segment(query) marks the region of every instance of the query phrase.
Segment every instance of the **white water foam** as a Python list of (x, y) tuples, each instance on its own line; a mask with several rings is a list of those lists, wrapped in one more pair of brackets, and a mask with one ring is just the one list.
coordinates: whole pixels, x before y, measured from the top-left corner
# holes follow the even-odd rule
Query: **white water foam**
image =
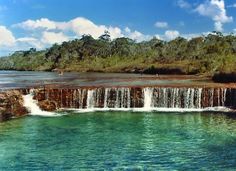
[(144, 110), (150, 110), (153, 106), (153, 101), (152, 103), (153, 95), (153, 88), (151, 88), (147, 87), (149, 88), (145, 88), (143, 89), (144, 99)]
[[(137, 107), (131, 108), (130, 105), (131, 103), (130, 90), (126, 88), (122, 88), (116, 89), (116, 97), (112, 99), (111, 92), (111, 88), (106, 88), (104, 95), (104, 107), (98, 107), (102, 100), (102, 92), (100, 89), (92, 90), (87, 90), (86, 108), (83, 108), (83, 101), (85, 94), (85, 90), (79, 91), (81, 100), (79, 108), (72, 108), (76, 102), (70, 101), (70, 108), (61, 108), (61, 111), (74, 111), (80, 113), (85, 113), (99, 111), (123, 111), (146, 112), (177, 112), (181, 113), (186, 112), (203, 112), (207, 111), (216, 112), (230, 112), (234, 111), (225, 107), (221, 107), (221, 102), (223, 105), (226, 99), (218, 99), (218, 106), (213, 108), (213, 90), (211, 90), (210, 95), (210, 100), (211, 102), (210, 107), (204, 108), (201, 107), (202, 93), (202, 89), (190, 89), (192, 88), (185, 89), (171, 88), (173, 89), (160, 88), (156, 89), (152, 88), (144, 88), (142, 94), (143, 92), (143, 100), (144, 104), (142, 108)], [(60, 116), (65, 114), (61, 114), (50, 112), (42, 111), (37, 104), (37, 100), (33, 100), (33, 90), (31, 90), (29, 94), (24, 96), (24, 106), (30, 109), (31, 115), (50, 116)], [(183, 96), (185, 104), (181, 105), (182, 101), (182, 97)], [(77, 92), (74, 92), (76, 97)], [(218, 93), (220, 96), (220, 89)]]
[(115, 111), (123, 111), (140, 112), (167, 112), (165, 113), (177, 112), (181, 113), (188, 112), (230, 112), (234, 111), (228, 108), (219, 106), (220, 107), (211, 107), (199, 109), (193, 108), (92, 108), (88, 109), (88, 108), (83, 109), (71, 108), (61, 108), (62, 111), (72, 111), (78, 113), (87, 113), (94, 112), (99, 111), (97, 112)]
[(49, 112), (41, 110), (39, 106), (37, 105), (37, 101), (33, 99), (33, 92), (34, 91), (30, 90), (30, 94), (25, 95), (23, 96), (24, 102), (24, 106), (29, 110), (30, 114), (31, 115), (35, 115), (49, 117), (60, 116), (62, 115), (57, 113), (51, 112)]

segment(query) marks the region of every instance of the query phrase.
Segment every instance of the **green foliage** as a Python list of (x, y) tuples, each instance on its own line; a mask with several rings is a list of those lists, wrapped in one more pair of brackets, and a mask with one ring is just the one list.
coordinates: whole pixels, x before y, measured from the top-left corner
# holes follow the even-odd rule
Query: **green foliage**
[(219, 72), (232, 72), (236, 71), (236, 36), (232, 35), (223, 35), (219, 32), (213, 32), (206, 36), (197, 37), (190, 40), (180, 37), (168, 42), (154, 38), (150, 40), (137, 43), (133, 40), (123, 37), (112, 40), (111, 41), (109, 32), (107, 31), (97, 39), (95, 39), (89, 35), (84, 35), (79, 39), (61, 43), (61, 45), (55, 44), (49, 49), (42, 51), (36, 51), (36, 49), (32, 48), (28, 51), (18, 51), (8, 57), (0, 58), (0, 69), (13, 70), (52, 70), (56, 68), (60, 68), (69, 71), (79, 71), (86, 72), (90, 71), (109, 72), (136, 72), (165, 73), (169, 73), (202, 74), (213, 74)]

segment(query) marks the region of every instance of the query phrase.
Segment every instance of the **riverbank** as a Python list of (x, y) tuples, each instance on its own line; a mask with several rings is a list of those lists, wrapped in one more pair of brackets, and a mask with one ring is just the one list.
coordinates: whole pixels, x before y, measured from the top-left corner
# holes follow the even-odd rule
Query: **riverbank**
[(140, 42), (123, 37), (112, 40), (95, 39), (89, 35), (85, 35), (78, 39), (73, 40), (60, 44), (55, 44), (51, 47), (45, 50), (38, 51), (34, 48), (24, 51), (18, 51), (6, 57), (0, 59), (0, 69), (10, 70), (33, 71), (52, 71), (55, 69), (61, 69), (65, 71), (90, 72), (98, 72), (109, 73), (113, 72), (120, 73), (133, 73), (156, 74), (183, 74), (187, 75), (196, 74), (212, 76), (217, 73), (221, 72), (226, 73), (236, 72), (235, 43), (235, 35), (224, 35), (219, 32), (212, 32), (207, 35), (193, 38), (189, 40), (179, 37), (170, 41), (165, 41), (154, 38), (148, 41)]

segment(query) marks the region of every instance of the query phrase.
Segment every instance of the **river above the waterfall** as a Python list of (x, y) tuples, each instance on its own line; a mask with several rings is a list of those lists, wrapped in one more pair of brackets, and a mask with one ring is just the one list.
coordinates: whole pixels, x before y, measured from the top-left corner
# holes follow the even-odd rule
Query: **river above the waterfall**
[(56, 72), (45, 72), (23, 71), (0, 71), (0, 89), (2, 90), (6, 89), (25, 88), (30, 87), (51, 86), (55, 86), (64, 88), (65, 87), (74, 87), (78, 86), (83, 87), (104, 87), (135, 86), (191, 86), (209, 86), (213, 87), (218, 86), (226, 87), (224, 84), (216, 84), (212, 82), (209, 78), (203, 77), (192, 76), (180, 75), (148, 75), (138, 74), (116, 73), (84, 73), (70, 72), (60, 75)]

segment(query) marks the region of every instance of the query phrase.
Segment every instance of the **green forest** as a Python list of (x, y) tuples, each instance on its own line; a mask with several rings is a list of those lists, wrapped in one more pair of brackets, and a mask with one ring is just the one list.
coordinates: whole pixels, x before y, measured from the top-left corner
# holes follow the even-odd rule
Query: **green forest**
[(27, 51), (18, 51), (9, 56), (0, 58), (0, 69), (6, 70), (51, 71), (56, 68), (66, 71), (93, 72), (122, 72), (137, 73), (160, 74), (190, 74), (213, 75), (216, 73), (231, 73), (236, 71), (236, 37), (234, 34), (224, 35), (219, 32), (212, 32), (205, 36), (204, 35), (190, 39), (190, 40), (180, 37), (170, 41), (164, 41), (154, 37), (148, 41), (138, 42), (124, 37), (111, 40), (109, 33), (107, 31), (97, 39), (95, 39), (89, 35), (83, 35), (81, 39), (77, 39), (62, 43), (61, 45), (55, 44), (50, 48), (40, 51), (33, 48)]

